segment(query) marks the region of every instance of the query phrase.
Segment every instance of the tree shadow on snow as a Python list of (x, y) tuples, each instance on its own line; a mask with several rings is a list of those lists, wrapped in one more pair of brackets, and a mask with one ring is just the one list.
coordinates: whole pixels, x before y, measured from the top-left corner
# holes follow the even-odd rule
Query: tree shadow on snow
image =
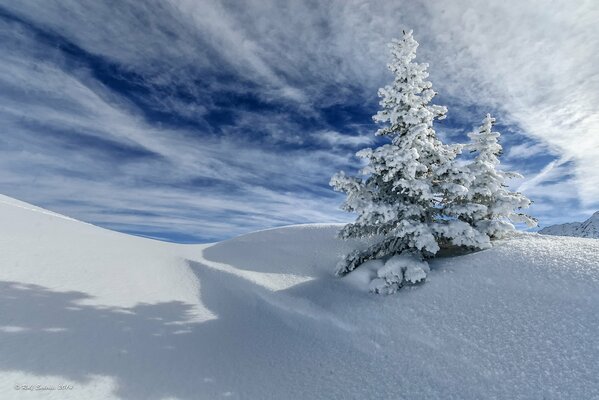
[[(289, 324), (260, 294), (264, 290), (239, 277), (192, 262), (193, 268), (201, 283), (200, 297), (203, 304), (218, 317), (204, 322), (182, 324), (194, 309), (192, 305), (177, 301), (154, 304), (141, 304), (131, 308), (103, 307), (81, 303), (92, 298), (86, 293), (72, 291), (66, 292), (54, 291), (42, 286), (15, 282), (0, 282), (0, 371), (19, 371), (40, 376), (38, 384), (44, 384), (43, 376), (62, 377), (85, 385), (96, 376), (112, 377), (116, 385), (113, 395), (126, 399), (150, 400), (171, 397), (182, 399), (245, 398), (315, 398), (331, 395), (325, 390), (332, 379), (344, 382), (348, 391), (359, 390), (360, 382), (349, 374), (335, 375), (340, 363), (356, 363), (355, 354), (341, 346), (332, 349), (305, 332)], [(81, 387), (81, 397), (88, 397)]]

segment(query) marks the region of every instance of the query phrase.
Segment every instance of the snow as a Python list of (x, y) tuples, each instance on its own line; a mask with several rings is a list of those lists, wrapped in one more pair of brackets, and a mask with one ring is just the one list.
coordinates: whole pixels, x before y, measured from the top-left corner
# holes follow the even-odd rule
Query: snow
[(554, 225), (546, 227), (540, 230), (539, 233), (547, 235), (565, 236), (569, 236), (589, 238), (599, 238), (599, 211), (593, 214), (590, 218), (583, 222), (576, 222)]
[[(178, 301), (190, 304), (197, 304), (197, 282), (184, 258), (172, 250), (178, 247), (157, 241), (122, 234), (98, 228), (0, 195), (0, 208), (2, 228), (0, 232), (0, 251), (2, 262), (1, 278), (5, 281), (24, 282), (63, 291), (82, 291), (90, 298), (80, 299), (82, 304), (129, 308), (139, 303)], [(195, 307), (192, 312), (195, 318), (204, 319), (210, 315), (208, 309)]]
[[(523, 234), (497, 243), (493, 248), (468, 255), (429, 261), (430, 271), (424, 284), (409, 286), (390, 296), (368, 294), (368, 284), (384, 264), (375, 260), (340, 279), (332, 276), (336, 263), (346, 252), (366, 244), (340, 241), (334, 237), (341, 226), (321, 225), (290, 227), (261, 231), (212, 245), (178, 245), (116, 233), (69, 219), (6, 197), (0, 197), (0, 399), (10, 399), (268, 399), (425, 398), (439, 399), (522, 398), (572, 399), (599, 398), (599, 240)], [(56, 390), (33, 390), (38, 385)]]
[[(504, 237), (516, 228), (508, 220), (527, 223), (530, 227), (538, 225), (536, 220), (519, 211), (532, 203), (522, 193), (510, 192), (505, 184), (506, 178), (523, 177), (517, 173), (497, 171), (502, 147), (498, 141), (500, 134), (492, 131), (496, 119), (487, 114), (478, 130), (469, 134), (470, 144), (444, 144), (436, 135), (434, 123), (445, 118), (448, 108), (430, 103), (436, 95), (428, 78), (428, 64), (414, 62), (418, 45), (411, 30), (404, 33), (401, 40), (394, 39), (390, 44), (391, 60), (387, 68), (395, 75), (392, 83), (379, 89), (380, 109), (372, 119), (382, 125), (374, 135), (388, 138), (388, 142), (375, 148), (365, 148), (356, 153), (363, 166), (357, 176), (348, 176), (342, 171), (332, 176), (329, 183), (334, 189), (347, 195), (340, 209), (357, 214), (355, 221), (344, 226), (339, 233), (340, 238), (351, 239), (377, 238), (378, 242), (363, 250), (352, 250), (337, 264), (336, 274), (341, 276), (351, 272), (368, 260), (389, 258), (395, 254), (409, 252), (420, 258), (435, 256), (444, 247), (453, 246), (481, 250), (491, 247), (491, 240)], [(393, 293), (402, 286), (404, 281), (421, 281), (427, 278), (423, 268), (396, 267), (389, 269), (372, 282), (371, 291), (378, 293)], [(464, 148), (477, 153), (473, 161), (466, 164), (458, 158)]]
[(370, 292), (389, 294), (393, 294), (402, 287), (407, 284), (413, 284), (424, 281), (430, 269), (428, 263), (415, 257), (411, 254), (403, 253), (389, 258), (377, 271), (377, 278), (372, 280), (369, 285)]
[(467, 147), (470, 151), (476, 153), (474, 160), (465, 166), (468, 172), (465, 176), (467, 180), (466, 184), (468, 189), (466, 196), (457, 199), (457, 205), (449, 205), (449, 209), (455, 209), (455, 216), (473, 222), (479, 232), (486, 234), (491, 238), (501, 238), (516, 228), (509, 221), (516, 223), (525, 223), (530, 227), (537, 226), (537, 220), (521, 212), (522, 208), (530, 207), (531, 201), (521, 193), (510, 191), (505, 182), (511, 178), (524, 178), (519, 173), (503, 171), (498, 169), (500, 162), (499, 157), (502, 153), (502, 147), (499, 142), (500, 132), (493, 131), (496, 120), (488, 113), (479, 129), (467, 134), (471, 140)]

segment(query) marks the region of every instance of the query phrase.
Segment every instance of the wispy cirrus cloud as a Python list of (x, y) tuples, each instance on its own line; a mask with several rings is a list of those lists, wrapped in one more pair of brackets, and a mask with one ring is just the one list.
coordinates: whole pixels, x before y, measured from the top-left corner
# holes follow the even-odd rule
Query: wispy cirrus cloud
[[(3, 124), (2, 147), (2, 182), (4, 188), (28, 200), (80, 218), (123, 230), (169, 237), (174, 233), (184, 234), (187, 238), (216, 239), (268, 226), (320, 220), (339, 221), (341, 213), (319, 211), (329, 198), (331, 210), (335, 210), (330, 194), (322, 183), (329, 179), (321, 165), (340, 166), (348, 162), (346, 156), (321, 150), (293, 149), (282, 154), (262, 147), (236, 132), (237, 126), (224, 127), (221, 135), (203, 134), (184, 128), (171, 128), (149, 123), (135, 105), (99, 82), (86, 70), (69, 71), (61, 62), (47, 62), (23, 51), (16, 45), (0, 65), (1, 111)], [(23, 48), (28, 50), (37, 47), (31, 38)]]
[(599, 198), (598, 72), (599, 38), (594, 22), (599, 19), (599, 8), (592, 2), (493, 2), (489, 3), (384, 1), (379, 4), (358, 1), (281, 3), (259, 0), (245, 2), (163, 1), (134, 2), (50, 1), (0, 2), (0, 37), (3, 57), (0, 61), (0, 191), (85, 220), (126, 231), (185, 240), (213, 240), (269, 226), (301, 222), (346, 220), (337, 207), (340, 198), (327, 188), (328, 177), (338, 169), (352, 169), (354, 150), (373, 143), (371, 115), (376, 111), (376, 89), (388, 81), (386, 43), (406, 28), (414, 29), (421, 44), (419, 56), (430, 63), (431, 78), (440, 95), (438, 101), (450, 106), (449, 119), (438, 126), (444, 137), (459, 141), (489, 111), (498, 114), (505, 130), (506, 166), (526, 171), (528, 179), (513, 184), (537, 200), (534, 210), (541, 218), (558, 213), (565, 219), (593, 207)]

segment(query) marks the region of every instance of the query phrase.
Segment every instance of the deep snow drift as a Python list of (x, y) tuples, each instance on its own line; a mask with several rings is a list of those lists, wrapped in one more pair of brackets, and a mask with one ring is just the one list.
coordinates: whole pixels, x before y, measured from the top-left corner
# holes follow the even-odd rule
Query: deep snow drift
[(599, 211), (597, 211), (589, 218), (583, 222), (576, 222), (554, 225), (549, 226), (540, 230), (539, 233), (547, 235), (568, 236), (590, 238), (599, 238)]
[[(390, 297), (368, 294), (370, 271), (364, 267), (339, 280), (331, 275), (339, 256), (357, 243), (343, 243), (334, 238), (339, 226), (315, 225), (266, 230), (212, 245), (177, 245), (124, 235), (81, 223), (5, 197), (0, 197), (0, 399), (210, 399), (221, 398), (268, 399), (401, 398), (478, 399), (482, 398), (587, 399), (599, 397), (599, 240), (525, 235), (499, 243), (492, 249), (465, 256), (433, 260), (426, 284), (404, 288)], [(22, 385), (53, 387), (72, 384), (72, 389), (22, 392)]]

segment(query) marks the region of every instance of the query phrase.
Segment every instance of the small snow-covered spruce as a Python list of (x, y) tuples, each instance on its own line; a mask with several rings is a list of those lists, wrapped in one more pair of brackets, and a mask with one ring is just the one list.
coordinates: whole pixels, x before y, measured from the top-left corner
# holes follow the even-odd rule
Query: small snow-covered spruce
[[(378, 292), (392, 292), (406, 283), (405, 275), (409, 269), (412, 281), (424, 280), (428, 266), (424, 260), (435, 255), (443, 244), (483, 248), (489, 246), (489, 238), (475, 229), (467, 222), (444, 214), (445, 207), (465, 194), (467, 188), (460, 182), (467, 181), (456, 167), (456, 157), (461, 151), (461, 145), (445, 145), (437, 138), (433, 125), (434, 120), (444, 118), (447, 111), (446, 107), (430, 104), (436, 94), (427, 78), (427, 64), (414, 62), (418, 45), (410, 31), (405, 33), (401, 40), (393, 40), (390, 46), (392, 59), (388, 67), (394, 76), (393, 83), (379, 90), (381, 110), (372, 118), (383, 125), (375, 134), (387, 138), (391, 141), (374, 149), (367, 148), (358, 152), (357, 156), (366, 160), (367, 164), (360, 172), (363, 177), (350, 177), (341, 172), (332, 177), (330, 185), (336, 190), (346, 193), (347, 197), (341, 209), (358, 214), (355, 222), (346, 225), (339, 233), (340, 238), (374, 238), (374, 244), (364, 251), (355, 251), (347, 255), (338, 265), (336, 273), (343, 276), (368, 260), (382, 259), (401, 254), (400, 267), (390, 267), (380, 272), (379, 279), (372, 289)], [(415, 273), (416, 265), (423, 273)]]
[(528, 207), (532, 202), (520, 192), (511, 192), (504, 182), (509, 178), (523, 178), (520, 174), (512, 172), (505, 172), (497, 169), (500, 162), (498, 157), (502, 154), (502, 147), (499, 142), (500, 133), (492, 130), (496, 119), (487, 114), (478, 130), (469, 133), (470, 141), (466, 148), (477, 154), (474, 159), (466, 168), (470, 180), (467, 194), (459, 200), (448, 206), (448, 212), (474, 226), (478, 231), (487, 235), (492, 238), (500, 238), (515, 228), (510, 222), (523, 222), (530, 226), (536, 226), (537, 221), (519, 210)]

